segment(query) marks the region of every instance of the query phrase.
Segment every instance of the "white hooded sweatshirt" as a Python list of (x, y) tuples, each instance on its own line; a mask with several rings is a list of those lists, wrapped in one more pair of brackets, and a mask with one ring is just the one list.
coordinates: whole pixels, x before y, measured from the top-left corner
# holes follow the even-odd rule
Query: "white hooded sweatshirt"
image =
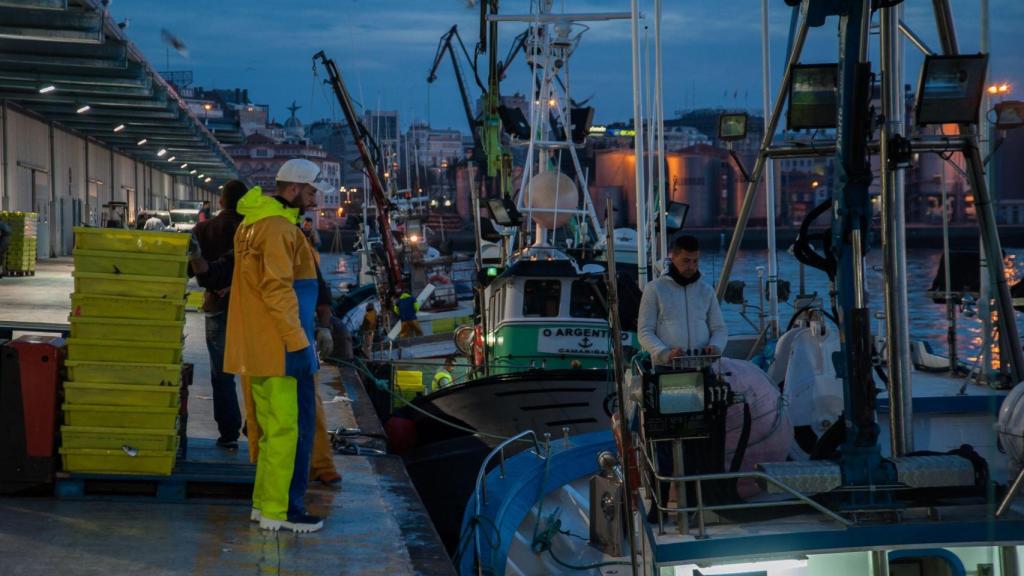
[(729, 337), (713, 287), (699, 279), (684, 288), (667, 274), (647, 284), (640, 305), (638, 323), (638, 338), (643, 349), (650, 353), (654, 363), (665, 365), (670, 363), (668, 355), (672, 348), (687, 350), (715, 346), (719, 352), (724, 350)]

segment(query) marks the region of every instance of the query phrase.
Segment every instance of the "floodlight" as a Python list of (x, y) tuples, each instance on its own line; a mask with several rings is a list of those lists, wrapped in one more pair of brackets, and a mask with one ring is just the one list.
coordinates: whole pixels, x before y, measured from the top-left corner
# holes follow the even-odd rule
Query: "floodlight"
[(665, 222), (666, 230), (671, 233), (683, 228), (689, 209), (689, 204), (678, 202), (668, 202), (667, 206)]
[(528, 140), (530, 137), (530, 127), (529, 123), (521, 109), (512, 107), (503, 106), (499, 106), (498, 111), (502, 124), (504, 130), (509, 134), (521, 140)]
[(789, 107), (787, 115), (788, 130), (819, 129), (835, 128), (838, 108), (838, 93), (837, 88), (838, 64), (817, 64), (813, 65), (794, 65), (789, 88)]
[(748, 113), (727, 113), (719, 116), (718, 135), (719, 140), (728, 142), (732, 141), (741, 140), (746, 138), (748, 117)]
[(1005, 101), (995, 104), (995, 113), (996, 117), (995, 124), (998, 129), (1007, 129), (1018, 128), (1024, 126), (1024, 102), (1020, 101)]
[(962, 56), (927, 56), (923, 65), (919, 81), (915, 106), (917, 125), (966, 124), (977, 124), (987, 65), (987, 54)]
[(491, 212), (493, 220), (500, 225), (505, 226), (518, 226), (521, 221), (521, 217), (513, 202), (509, 198), (491, 198), (487, 200), (488, 206)]

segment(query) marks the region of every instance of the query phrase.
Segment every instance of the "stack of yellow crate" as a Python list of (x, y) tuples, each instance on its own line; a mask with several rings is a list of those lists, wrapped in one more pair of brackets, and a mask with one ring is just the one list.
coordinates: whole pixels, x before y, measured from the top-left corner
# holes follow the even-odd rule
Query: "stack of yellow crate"
[(29, 212), (0, 212), (0, 218), (11, 230), (11, 239), (3, 262), (5, 271), (17, 275), (35, 274), (37, 251), (37, 214)]
[(65, 471), (120, 474), (171, 474), (178, 446), (179, 385), (181, 376), (185, 301), (187, 278), (188, 234), (115, 229), (75, 228), (75, 290), (72, 295), (71, 334), (69, 338), (61, 451)]

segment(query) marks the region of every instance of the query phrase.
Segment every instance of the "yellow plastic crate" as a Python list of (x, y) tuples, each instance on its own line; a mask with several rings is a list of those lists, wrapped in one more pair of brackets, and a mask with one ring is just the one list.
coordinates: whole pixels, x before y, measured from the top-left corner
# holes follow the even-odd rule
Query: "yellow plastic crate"
[(75, 279), (75, 291), (82, 294), (120, 296), (140, 298), (155, 298), (172, 300), (176, 301), (184, 299), (186, 291), (187, 278), (172, 278), (118, 274), (89, 273), (75, 271), (73, 275)]
[(91, 382), (144, 385), (161, 385), (178, 387), (181, 379), (181, 364), (150, 364), (134, 362), (110, 362), (78, 361), (70, 359), (64, 362), (69, 380), (79, 382)]
[(101, 318), (142, 319), (157, 321), (183, 321), (185, 316), (184, 300), (178, 299), (136, 298), (72, 293), (72, 317)]
[(178, 432), (173, 430), (156, 430), (121, 428), (66, 426), (61, 426), (61, 447), (67, 448), (108, 449), (121, 450), (124, 446), (136, 450), (157, 451), (177, 451), (179, 440)]
[[(398, 393), (407, 400), (411, 400), (417, 396), (424, 393), (423, 374), (421, 371), (409, 370), (396, 370), (396, 379), (395, 384)], [(396, 398), (392, 401), (394, 406), (401, 406), (405, 404)]]
[(180, 390), (175, 386), (123, 384), (109, 384), (78, 382), (69, 381), (64, 383), (65, 401), (72, 405), (140, 406), (167, 408), (177, 408), (180, 403)]
[(65, 403), (61, 406), (64, 413), (64, 424), (72, 426), (151, 429), (156, 430), (172, 431), (176, 430), (178, 419), (178, 408), (125, 406), (78, 405)]
[(123, 362), (158, 364), (179, 364), (182, 360), (183, 342), (139, 342), (128, 340), (108, 340), (68, 338), (68, 359), (80, 361)]
[(74, 269), (80, 272), (137, 275), (142, 276), (183, 278), (187, 276), (187, 257), (183, 255), (170, 255), (127, 252), (84, 250), (74, 250)]
[(204, 292), (200, 290), (201, 291), (189, 291), (186, 297), (186, 309), (189, 311), (198, 311), (202, 310), (204, 302)]
[(75, 248), (85, 250), (114, 251), (172, 255), (186, 255), (191, 235), (180, 233), (131, 230), (108, 228), (96, 228), (74, 227)]
[(183, 340), (184, 321), (165, 321), (111, 318), (93, 318), (73, 315), (69, 317), (72, 338), (100, 340), (106, 339), (121, 340), (128, 340), (138, 342), (156, 342), (179, 343)]
[(70, 472), (117, 474), (170, 475), (175, 463), (176, 451), (163, 451), (112, 449), (63, 448), (59, 450), (62, 456), (64, 470)]

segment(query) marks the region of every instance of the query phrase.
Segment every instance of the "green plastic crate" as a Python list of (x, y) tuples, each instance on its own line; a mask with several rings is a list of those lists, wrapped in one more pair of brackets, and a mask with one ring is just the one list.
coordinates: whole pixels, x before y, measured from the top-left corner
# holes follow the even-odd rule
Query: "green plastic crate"
[(71, 295), (73, 317), (95, 318), (150, 319), (154, 321), (183, 321), (185, 316), (185, 304), (184, 299), (136, 298), (75, 293)]
[(170, 255), (126, 252), (88, 250), (80, 250), (73, 251), (74, 261), (74, 269), (79, 272), (135, 275), (140, 276), (179, 278), (187, 278), (187, 257), (183, 255)]
[(154, 364), (181, 364), (183, 342), (139, 342), (128, 340), (109, 340), (68, 338), (68, 358), (72, 360), (85, 361), (145, 363)]
[(69, 381), (64, 383), (65, 401), (72, 405), (138, 406), (166, 408), (177, 408), (180, 403), (180, 389), (175, 386), (123, 384), (110, 384), (75, 382)]
[(68, 359), (65, 364), (69, 380), (80, 382), (93, 382), (123, 384), (179, 386), (181, 379), (181, 364), (150, 364), (140, 363), (80, 361)]
[(185, 300), (187, 278), (173, 278), (117, 274), (92, 273), (75, 271), (73, 275), (75, 279), (75, 291), (82, 294), (118, 296), (140, 298), (155, 298), (173, 300)]
[(65, 448), (61, 447), (61, 452), (64, 471), (86, 473), (165, 475), (170, 475), (174, 467), (176, 456), (176, 451), (160, 451), (136, 450), (133, 455), (124, 449), (109, 449)]
[(131, 230), (108, 228), (96, 228), (74, 227), (75, 248), (85, 250), (116, 251), (185, 256), (190, 240), (190, 235), (181, 233)]
[(71, 338), (99, 340), (109, 339), (118, 340), (128, 340), (138, 342), (155, 342), (180, 343), (183, 338), (184, 321), (165, 321), (113, 318), (94, 318), (71, 315), (69, 319), (71, 326)]
[(97, 405), (78, 405), (65, 403), (61, 406), (64, 413), (64, 424), (72, 426), (150, 429), (169, 431), (176, 430), (179, 410), (177, 407), (107, 406)]
[(156, 430), (121, 428), (69, 426), (61, 426), (61, 447), (68, 448), (106, 449), (121, 450), (124, 446), (136, 450), (159, 451), (176, 451), (179, 443), (179, 436), (177, 431), (171, 430)]

